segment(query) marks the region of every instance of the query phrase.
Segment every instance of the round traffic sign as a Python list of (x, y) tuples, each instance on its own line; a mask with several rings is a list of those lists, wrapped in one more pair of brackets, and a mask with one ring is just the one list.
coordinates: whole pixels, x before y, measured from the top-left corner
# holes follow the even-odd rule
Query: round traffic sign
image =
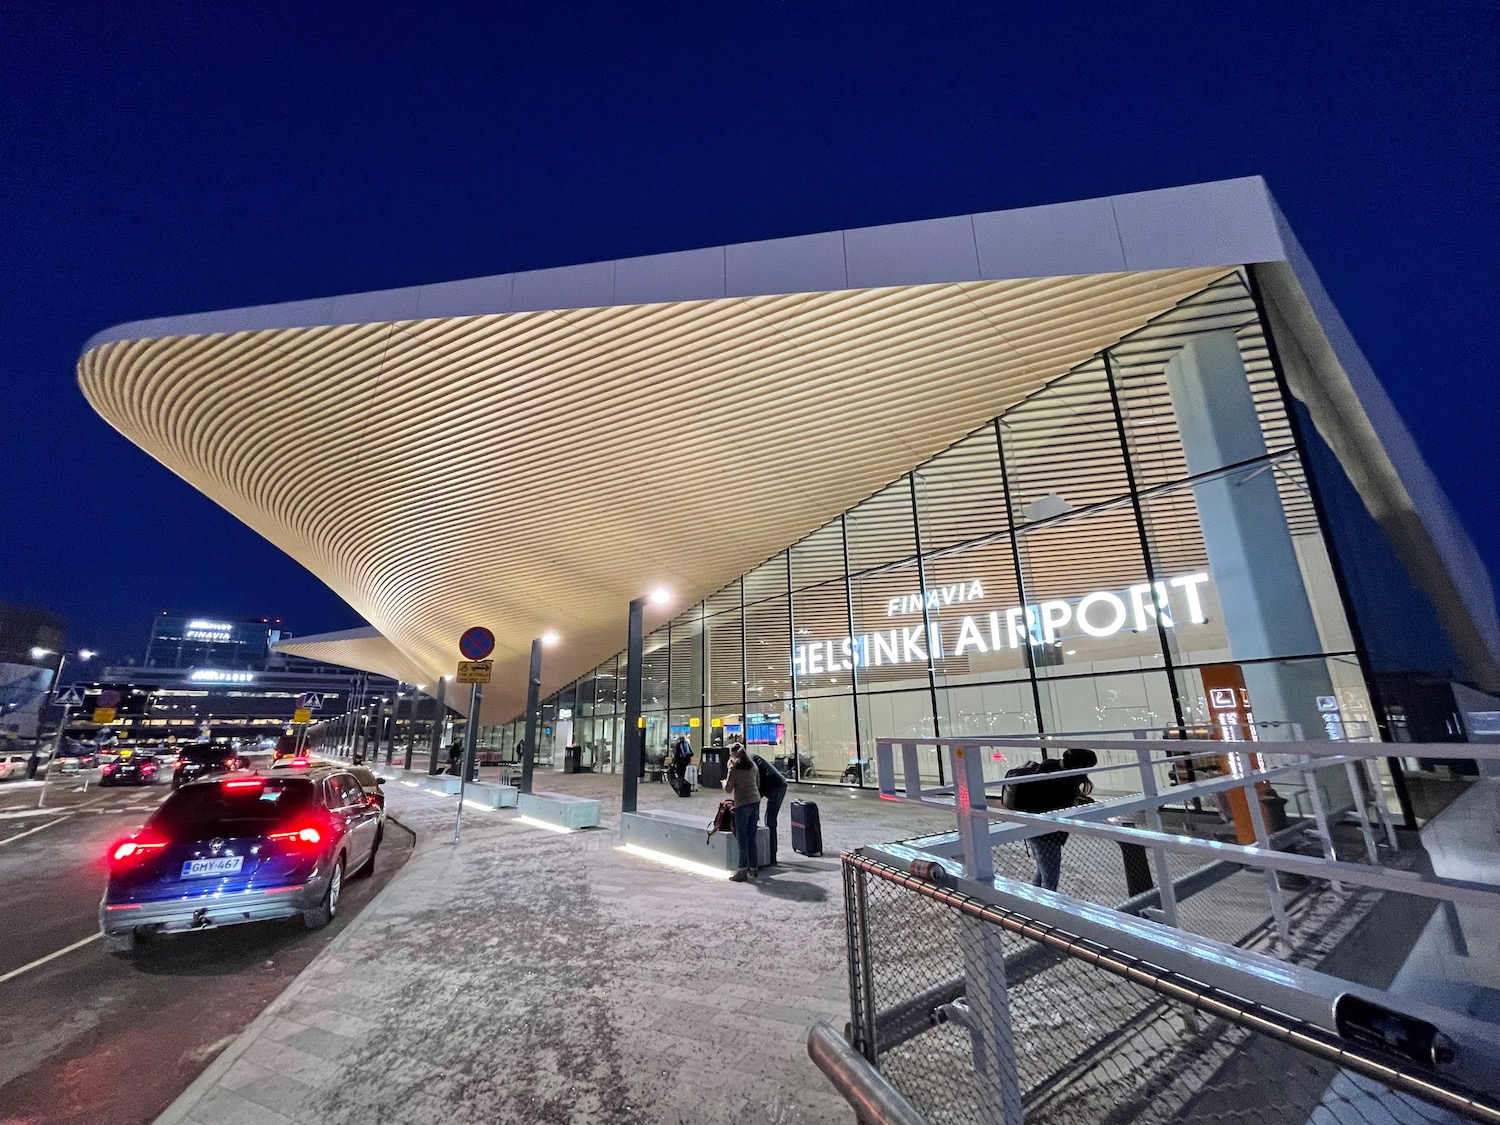
[(117, 691), (108, 689), (101, 692), (98, 705), (102, 708), (110, 708), (117, 707), (121, 700), (121, 694)]
[(461, 654), (467, 659), (475, 661), (482, 660), (489, 656), (495, 647), (495, 637), (489, 629), (482, 627), (473, 627), (466, 631), (460, 639), (459, 646)]

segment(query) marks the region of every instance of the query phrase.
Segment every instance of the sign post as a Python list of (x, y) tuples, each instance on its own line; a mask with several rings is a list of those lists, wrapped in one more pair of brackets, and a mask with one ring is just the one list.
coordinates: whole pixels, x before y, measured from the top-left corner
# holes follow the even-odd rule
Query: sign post
[(480, 710), (482, 703), (482, 685), (489, 682), (493, 662), (488, 659), (494, 648), (495, 642), (493, 633), (485, 627), (472, 627), (460, 637), (459, 650), (466, 660), (458, 662), (457, 682), (471, 684), (470, 707), (466, 726), (455, 825), (454, 844), (460, 841), (462, 811), (466, 786), (475, 761)]

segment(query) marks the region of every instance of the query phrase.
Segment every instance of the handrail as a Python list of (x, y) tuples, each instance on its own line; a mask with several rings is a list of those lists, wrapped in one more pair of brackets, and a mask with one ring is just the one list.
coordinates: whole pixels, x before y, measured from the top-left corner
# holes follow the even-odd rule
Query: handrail
[(857, 1119), (864, 1125), (926, 1125), (925, 1120), (916, 1109), (871, 1063), (855, 1050), (828, 1021), (818, 1021), (809, 1029), (806, 1042), (808, 1055), (855, 1111)]

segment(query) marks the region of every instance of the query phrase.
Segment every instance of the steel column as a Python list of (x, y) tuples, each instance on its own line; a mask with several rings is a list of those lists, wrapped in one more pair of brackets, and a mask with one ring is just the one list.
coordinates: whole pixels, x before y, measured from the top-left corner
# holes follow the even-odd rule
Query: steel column
[(432, 776), (439, 773), (439, 756), (442, 731), (446, 714), (445, 694), (448, 676), (440, 676), (435, 697), (435, 710), (432, 727), (429, 736), (429, 760), (428, 775)]
[(648, 599), (643, 596), (629, 602), (628, 621), (625, 728), (623, 732), (623, 775), (621, 813), (635, 813), (637, 809), (637, 794), (639, 777), (644, 765), (644, 733), (641, 729), (643, 642), (643, 610)]
[(541, 681), (542, 639), (538, 638), (532, 641), (528, 676), (524, 744), (521, 760), (520, 793), (532, 793), (534, 763), (539, 709), (539, 690)]
[(459, 843), (460, 835), (462, 810), (465, 797), (465, 788), (474, 766), (477, 746), (478, 722), (482, 700), (481, 684), (476, 683), (471, 686), (470, 708), (465, 728), (464, 751), (461, 763), (460, 783), (455, 821), (454, 843)]

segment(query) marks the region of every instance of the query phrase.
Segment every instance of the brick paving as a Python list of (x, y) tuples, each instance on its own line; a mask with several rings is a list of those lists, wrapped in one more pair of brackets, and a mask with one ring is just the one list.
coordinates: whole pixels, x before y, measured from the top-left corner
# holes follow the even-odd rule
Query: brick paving
[[(618, 851), (619, 778), (539, 772), (535, 788), (600, 798), (603, 827), (565, 836), (515, 822), (513, 810), (465, 809), (461, 844), (451, 842), (455, 800), (395, 782), (387, 785), (389, 808), (418, 834), (417, 850), (391, 883), (160, 1119), (158, 1125), (328, 1125), (625, 1122), (706, 1125), (713, 1122), (848, 1123), (854, 1116), (805, 1056), (805, 1030), (822, 1017), (842, 1026), (849, 1016), (839, 851), (952, 828), (952, 815), (820, 789), (826, 856), (812, 859), (790, 852), (786, 806), (782, 811), (781, 867), (755, 884), (736, 884), (682, 872)], [(664, 785), (642, 784), (640, 805), (701, 812), (706, 827), (718, 794), (679, 799)]]

